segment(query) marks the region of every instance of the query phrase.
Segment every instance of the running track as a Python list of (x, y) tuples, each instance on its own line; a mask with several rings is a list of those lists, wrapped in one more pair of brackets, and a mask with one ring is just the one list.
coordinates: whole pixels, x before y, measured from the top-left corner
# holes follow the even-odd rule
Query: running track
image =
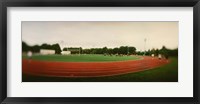
[(22, 62), (23, 62), (22, 67), (23, 73), (31, 75), (45, 76), (62, 77), (92, 77), (107, 76), (118, 75), (128, 73), (141, 71), (150, 69), (158, 67), (168, 63), (168, 61), (163, 59), (161, 60), (160, 60), (156, 58), (149, 57), (145, 56), (147, 57), (143, 57), (143, 59), (139, 60), (128, 61), (112, 62), (58, 62), (44, 61), (40, 61), (23, 59)]

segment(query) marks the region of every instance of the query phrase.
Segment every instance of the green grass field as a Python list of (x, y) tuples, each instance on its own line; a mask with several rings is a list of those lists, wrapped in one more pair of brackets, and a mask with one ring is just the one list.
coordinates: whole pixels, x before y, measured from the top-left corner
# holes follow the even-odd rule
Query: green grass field
[[(136, 60), (140, 59), (140, 57), (134, 56), (113, 56), (115, 55), (111, 56), (97, 55), (92, 54), (94, 55), (33, 55), (32, 58), (34, 60), (50, 61), (54, 61), (69, 62), (103, 62), (118, 61), (132, 60)], [(23, 58), (27, 58), (28, 57), (23, 55)]]
[(84, 78), (67, 78), (51, 77), (33, 76), (23, 74), (22, 81), (25, 82), (178, 82), (178, 58), (176, 57), (172, 57), (174, 58), (170, 58), (170, 63), (160, 67), (149, 70), (143, 71), (141, 72), (131, 73), (120, 75), (112, 76), (102, 77)]

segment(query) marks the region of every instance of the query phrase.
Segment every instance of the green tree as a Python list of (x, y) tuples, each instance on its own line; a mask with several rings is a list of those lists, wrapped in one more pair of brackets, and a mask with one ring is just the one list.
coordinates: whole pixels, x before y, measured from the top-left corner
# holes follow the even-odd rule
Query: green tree
[(119, 52), (119, 48), (114, 48), (113, 50), (113, 54), (118, 54)]
[(160, 51), (160, 53), (166, 57), (167, 56), (169, 56), (168, 50), (164, 45)]
[(136, 48), (134, 47), (128, 47), (129, 54), (135, 54), (136, 52)]
[(36, 53), (40, 51), (40, 46), (39, 45), (35, 45), (31, 47), (31, 51)]
[(108, 48), (107, 47), (103, 47), (102, 51), (103, 49), (103, 53), (108, 53), (107, 49), (108, 51)]
[(30, 46), (29, 45), (28, 46), (26, 42), (22, 41), (22, 52), (26, 52), (30, 50)]
[(119, 51), (120, 54), (127, 54), (128, 51), (128, 47), (126, 46), (120, 46)]
[(54, 44), (51, 46), (51, 49), (55, 50), (56, 55), (57, 54), (61, 54), (62, 51), (58, 43)]

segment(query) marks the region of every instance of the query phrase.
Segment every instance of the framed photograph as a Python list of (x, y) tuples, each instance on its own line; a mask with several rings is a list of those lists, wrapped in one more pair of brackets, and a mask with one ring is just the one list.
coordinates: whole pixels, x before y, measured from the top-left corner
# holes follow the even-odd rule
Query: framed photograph
[(1, 59), (0, 89), (1, 95), (0, 100), (2, 104), (41, 103), (67, 103), (71, 104), (88, 103), (124, 103), (153, 104), (157, 103), (174, 104), (199, 104), (199, 48), (199, 32), (200, 4), (199, 0), (167, 0), (169, 1), (161, 0), (116, 0), (112, 1), (100, 0), (87, 0), (83, 1), (75, 0), (35, 0), (31, 1), (23, 0), (6, 0), (0, 2), (0, 23), (2, 24), (0, 29), (1, 35), (0, 47)]

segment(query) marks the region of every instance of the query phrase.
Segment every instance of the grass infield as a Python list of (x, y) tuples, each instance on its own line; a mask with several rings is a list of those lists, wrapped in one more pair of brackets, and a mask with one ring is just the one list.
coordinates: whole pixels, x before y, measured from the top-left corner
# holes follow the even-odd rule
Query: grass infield
[[(54, 61), (69, 62), (105, 62), (120, 61), (132, 60), (136, 60), (140, 59), (140, 57), (134, 56), (114, 56), (116, 55), (110, 56), (98, 55), (94, 55), (94, 54), (92, 55), (33, 55), (32, 58), (34, 60), (49, 61)], [(28, 58), (28, 57), (23, 55), (23, 58)]]

